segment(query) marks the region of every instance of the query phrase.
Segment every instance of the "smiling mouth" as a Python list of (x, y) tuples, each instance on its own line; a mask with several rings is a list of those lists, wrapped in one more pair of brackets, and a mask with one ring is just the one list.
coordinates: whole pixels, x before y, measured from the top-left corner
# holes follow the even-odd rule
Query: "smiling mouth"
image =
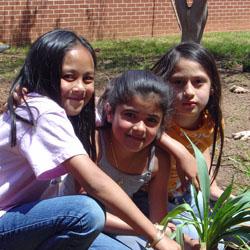
[(194, 106), (198, 103), (194, 102), (184, 102), (183, 105), (186, 106)]
[(84, 101), (84, 99), (81, 95), (81, 97), (71, 97), (67, 98), (70, 100), (77, 101)]
[(128, 137), (136, 141), (137, 141), (141, 142), (145, 140), (145, 137), (139, 137), (131, 135), (128, 135)]

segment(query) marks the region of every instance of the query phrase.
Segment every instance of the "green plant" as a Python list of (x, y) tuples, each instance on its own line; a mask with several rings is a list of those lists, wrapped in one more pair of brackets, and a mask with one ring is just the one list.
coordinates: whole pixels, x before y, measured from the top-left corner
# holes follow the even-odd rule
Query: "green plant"
[(243, 62), (243, 72), (250, 72), (250, 53), (248, 53), (243, 60), (242, 64)]
[[(169, 221), (174, 218), (179, 220), (181, 224), (177, 226), (176, 236), (176, 240), (183, 246), (182, 228), (188, 224), (192, 224), (196, 229), (200, 239), (201, 248), (209, 250), (216, 249), (218, 243), (222, 242), (227, 246), (238, 249), (250, 249), (247, 244), (250, 240), (250, 190), (246, 190), (236, 197), (231, 197), (232, 185), (233, 181), (225, 190), (219, 199), (218, 199), (213, 208), (211, 207), (209, 202), (210, 192), (210, 180), (205, 160), (202, 154), (199, 150), (190, 140), (186, 135), (194, 150), (198, 168), (198, 174), (203, 201), (203, 212), (204, 216), (202, 217), (199, 209), (197, 196), (198, 194), (193, 185), (192, 186), (195, 196), (195, 201), (199, 214), (197, 218), (191, 207), (185, 203), (176, 207), (176, 208), (168, 213), (161, 222), (164, 231)], [(185, 211), (191, 214), (191, 218), (181, 217), (180, 214)]]

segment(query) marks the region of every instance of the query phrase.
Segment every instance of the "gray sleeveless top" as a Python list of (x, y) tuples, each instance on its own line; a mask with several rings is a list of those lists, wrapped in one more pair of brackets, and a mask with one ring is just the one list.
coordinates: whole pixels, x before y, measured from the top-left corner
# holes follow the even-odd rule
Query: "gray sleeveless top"
[(107, 159), (106, 152), (106, 148), (104, 139), (104, 135), (101, 129), (100, 132), (100, 137), (102, 152), (101, 158), (99, 162), (98, 161), (98, 166), (108, 175), (123, 188), (123, 189), (130, 197), (140, 189), (143, 185), (148, 183), (151, 179), (152, 175), (152, 171), (154, 167), (154, 163), (155, 147), (156, 146), (152, 145), (149, 155), (148, 165), (147, 170), (143, 173), (138, 175), (134, 174), (126, 174), (110, 164)]

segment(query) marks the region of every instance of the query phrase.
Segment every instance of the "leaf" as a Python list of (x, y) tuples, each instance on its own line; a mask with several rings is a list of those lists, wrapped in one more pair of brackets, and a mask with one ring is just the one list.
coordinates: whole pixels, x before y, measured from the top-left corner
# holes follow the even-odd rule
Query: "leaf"
[(210, 196), (210, 180), (209, 176), (206, 162), (204, 157), (200, 150), (197, 147), (189, 138), (184, 131), (182, 131), (187, 139), (190, 143), (194, 151), (196, 160), (197, 161), (198, 171), (198, 175), (200, 183), (201, 190), (203, 197), (203, 202), (206, 203), (204, 207), (208, 207), (208, 204)]
[(214, 206), (212, 216), (211, 214), (212, 218), (214, 215), (214, 213), (215, 215), (220, 207), (221, 209), (222, 204), (229, 198), (232, 191), (233, 182), (231, 182), (231, 183), (224, 191), (220, 197), (219, 197)]
[(201, 214), (198, 198), (198, 194), (195, 187), (193, 186), (195, 185), (191, 185), (191, 191), (193, 192), (195, 201), (195, 204), (197, 208), (200, 220), (204, 219), (203, 218), (202, 214)]
[(184, 245), (183, 232), (182, 234), (184, 224), (179, 224), (178, 226), (177, 224), (176, 231), (176, 241), (179, 245), (180, 243), (181, 248), (184, 250)]
[(176, 218), (176, 216), (186, 211), (189, 212), (193, 212), (193, 211), (189, 204), (184, 203), (184, 204), (179, 205), (172, 210), (168, 212), (166, 216), (164, 217), (160, 223), (160, 225), (164, 225), (165, 226), (169, 221), (170, 220)]
[(201, 224), (203, 229), (203, 234), (201, 235), (201, 239), (202, 241), (206, 241), (208, 231), (209, 217), (209, 209), (210, 189), (210, 180), (207, 165), (204, 157), (200, 150), (196, 147), (196, 146), (189, 138), (184, 131), (182, 131), (185, 136), (190, 143), (194, 151), (195, 156), (198, 168), (197, 170), (198, 172), (198, 176), (201, 190), (203, 199), (203, 211), (204, 217)]

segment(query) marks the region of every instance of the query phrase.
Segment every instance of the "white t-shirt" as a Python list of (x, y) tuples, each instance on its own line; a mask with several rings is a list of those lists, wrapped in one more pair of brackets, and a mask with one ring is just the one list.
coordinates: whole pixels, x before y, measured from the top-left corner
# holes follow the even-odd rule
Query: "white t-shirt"
[[(9, 209), (15, 206), (40, 199), (41, 195), (48, 186), (51, 179), (57, 178), (59, 176), (66, 174), (66, 170), (60, 165), (66, 160), (76, 155), (87, 154), (80, 141), (75, 134), (71, 123), (68, 119), (66, 114), (63, 108), (49, 98), (32, 93), (29, 96), (28, 102), (35, 120), (35, 125), (33, 126), (17, 119), (17, 144), (14, 148), (10, 146), (10, 115), (6, 112), (0, 116), (0, 216)], [(24, 104), (15, 111), (21, 116), (26, 118), (30, 117)]]

